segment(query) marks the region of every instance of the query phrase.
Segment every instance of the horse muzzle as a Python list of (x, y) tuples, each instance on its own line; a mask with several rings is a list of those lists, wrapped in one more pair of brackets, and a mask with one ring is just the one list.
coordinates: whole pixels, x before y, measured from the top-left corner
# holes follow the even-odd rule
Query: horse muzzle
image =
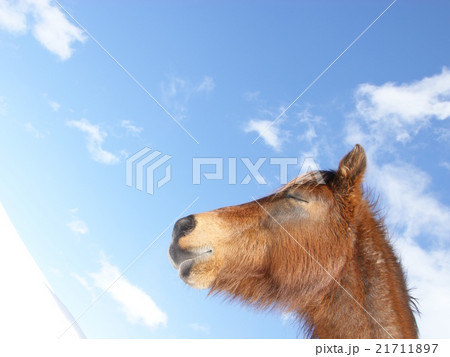
[(180, 239), (190, 234), (196, 228), (196, 221), (194, 216), (190, 215), (179, 220), (175, 223), (172, 235), (172, 242), (169, 248), (169, 259), (175, 269), (179, 270), (179, 275), (182, 280), (186, 282), (194, 265), (198, 262), (204, 261), (213, 254), (213, 248), (208, 246), (204, 247), (184, 249), (180, 246)]

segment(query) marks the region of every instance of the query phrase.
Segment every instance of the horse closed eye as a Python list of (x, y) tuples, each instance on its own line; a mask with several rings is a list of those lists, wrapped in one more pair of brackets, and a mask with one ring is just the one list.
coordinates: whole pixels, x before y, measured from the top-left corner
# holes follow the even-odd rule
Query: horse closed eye
[(288, 194), (284, 197), (295, 200), (301, 202), (308, 203), (310, 202), (303, 197), (298, 195), (292, 194)]

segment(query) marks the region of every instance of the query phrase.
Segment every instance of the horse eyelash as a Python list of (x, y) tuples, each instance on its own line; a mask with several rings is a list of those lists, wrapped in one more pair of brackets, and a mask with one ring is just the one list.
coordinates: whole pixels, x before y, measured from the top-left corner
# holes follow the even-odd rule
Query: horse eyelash
[(309, 203), (309, 201), (307, 201), (307, 200), (297, 196), (289, 194), (288, 194), (284, 197), (288, 198), (295, 199), (295, 200), (307, 203)]

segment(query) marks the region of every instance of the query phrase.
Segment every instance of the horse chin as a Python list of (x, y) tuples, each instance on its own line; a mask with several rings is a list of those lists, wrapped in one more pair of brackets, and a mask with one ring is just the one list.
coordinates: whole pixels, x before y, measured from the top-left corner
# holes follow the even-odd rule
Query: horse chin
[(180, 278), (188, 285), (194, 288), (199, 289), (206, 289), (210, 288), (216, 277), (214, 260), (209, 257), (202, 256), (201, 259), (193, 259), (187, 260), (181, 263), (178, 270)]
[(185, 283), (191, 287), (196, 289), (203, 290), (210, 288), (212, 284), (212, 282), (210, 283), (206, 281), (200, 280), (192, 279), (192, 277), (185, 278), (181, 277), (181, 278)]

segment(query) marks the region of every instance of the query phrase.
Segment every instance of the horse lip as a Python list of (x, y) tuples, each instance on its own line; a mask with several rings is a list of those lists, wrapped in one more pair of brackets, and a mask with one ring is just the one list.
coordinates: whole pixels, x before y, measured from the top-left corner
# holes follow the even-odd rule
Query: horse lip
[(191, 262), (193, 263), (203, 257), (206, 257), (213, 254), (214, 252), (213, 248), (209, 247), (206, 247), (201, 250), (188, 251), (184, 253), (188, 256), (183, 258), (185, 259), (175, 260), (174, 261), (174, 257), (172, 255), (172, 244), (169, 250), (169, 259), (173, 267), (178, 270), (183, 263)]

